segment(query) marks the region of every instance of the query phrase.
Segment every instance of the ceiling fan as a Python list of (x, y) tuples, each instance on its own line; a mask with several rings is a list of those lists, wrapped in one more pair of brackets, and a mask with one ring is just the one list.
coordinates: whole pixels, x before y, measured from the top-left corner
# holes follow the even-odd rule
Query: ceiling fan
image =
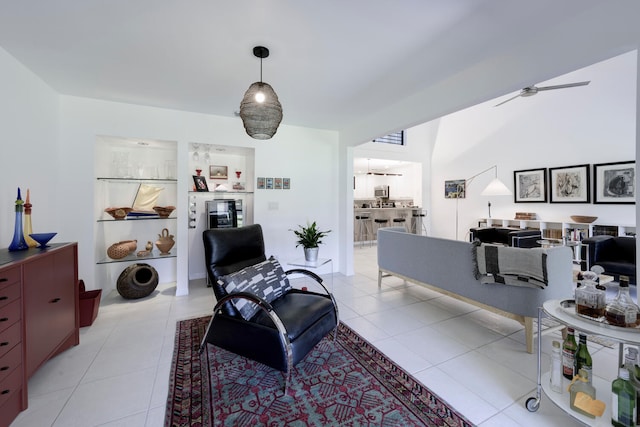
[(581, 86), (588, 85), (591, 81), (584, 81), (580, 82), (559, 85), (545, 86), (541, 87), (533, 86), (526, 87), (521, 90), (519, 94), (497, 104), (493, 107), (496, 107), (515, 99), (519, 97), (525, 97), (532, 96), (536, 94), (540, 91), (560, 89)]

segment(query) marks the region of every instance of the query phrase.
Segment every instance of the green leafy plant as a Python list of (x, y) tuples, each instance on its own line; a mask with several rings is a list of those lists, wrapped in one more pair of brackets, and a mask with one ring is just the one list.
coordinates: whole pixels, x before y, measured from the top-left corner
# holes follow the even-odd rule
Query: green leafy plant
[(295, 234), (298, 239), (296, 243), (296, 247), (301, 246), (305, 248), (313, 248), (318, 247), (318, 245), (322, 243), (321, 239), (325, 237), (332, 230), (322, 231), (318, 229), (315, 221), (311, 224), (307, 223), (307, 226), (305, 227), (298, 225), (299, 230), (292, 230)]

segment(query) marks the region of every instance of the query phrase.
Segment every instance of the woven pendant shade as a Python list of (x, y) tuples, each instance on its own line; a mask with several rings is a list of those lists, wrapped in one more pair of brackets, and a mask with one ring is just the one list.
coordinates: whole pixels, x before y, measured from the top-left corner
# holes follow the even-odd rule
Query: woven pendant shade
[[(240, 109), (240, 116), (246, 131), (248, 135), (255, 139), (263, 140), (270, 139), (276, 132), (283, 116), (282, 111), (282, 107), (274, 90), (269, 84), (262, 82), (254, 82), (247, 90), (241, 102)], [(264, 95), (264, 101), (260, 102), (256, 101), (256, 94), (260, 92)]]

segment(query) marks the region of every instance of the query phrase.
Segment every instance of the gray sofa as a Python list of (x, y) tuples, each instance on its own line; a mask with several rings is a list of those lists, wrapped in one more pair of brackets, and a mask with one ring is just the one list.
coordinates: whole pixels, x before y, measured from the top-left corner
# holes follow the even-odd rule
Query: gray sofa
[(546, 289), (515, 286), (494, 283), (484, 284), (474, 275), (473, 243), (437, 238), (406, 233), (403, 228), (389, 227), (378, 230), (378, 263), (379, 269), (378, 286), (380, 287), (384, 276), (388, 274), (413, 282), (492, 311), (518, 321), (525, 327), (527, 351), (533, 353), (533, 319), (538, 317), (538, 308), (547, 300), (573, 298), (574, 287), (572, 279), (572, 251), (569, 247), (539, 248), (526, 249), (534, 251), (544, 251), (547, 255), (547, 269), (548, 285)]

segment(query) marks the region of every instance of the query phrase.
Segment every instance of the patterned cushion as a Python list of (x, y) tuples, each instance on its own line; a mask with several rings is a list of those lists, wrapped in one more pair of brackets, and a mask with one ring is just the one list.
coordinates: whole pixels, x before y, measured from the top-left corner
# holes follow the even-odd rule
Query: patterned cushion
[[(240, 292), (249, 292), (258, 296), (270, 303), (280, 297), (290, 289), (292, 289), (286, 275), (278, 261), (273, 257), (265, 261), (245, 268), (237, 272), (223, 276), (218, 279), (218, 284), (223, 287), (230, 294)], [(232, 302), (245, 320), (251, 319), (259, 309), (258, 305), (246, 299), (237, 299)]]

